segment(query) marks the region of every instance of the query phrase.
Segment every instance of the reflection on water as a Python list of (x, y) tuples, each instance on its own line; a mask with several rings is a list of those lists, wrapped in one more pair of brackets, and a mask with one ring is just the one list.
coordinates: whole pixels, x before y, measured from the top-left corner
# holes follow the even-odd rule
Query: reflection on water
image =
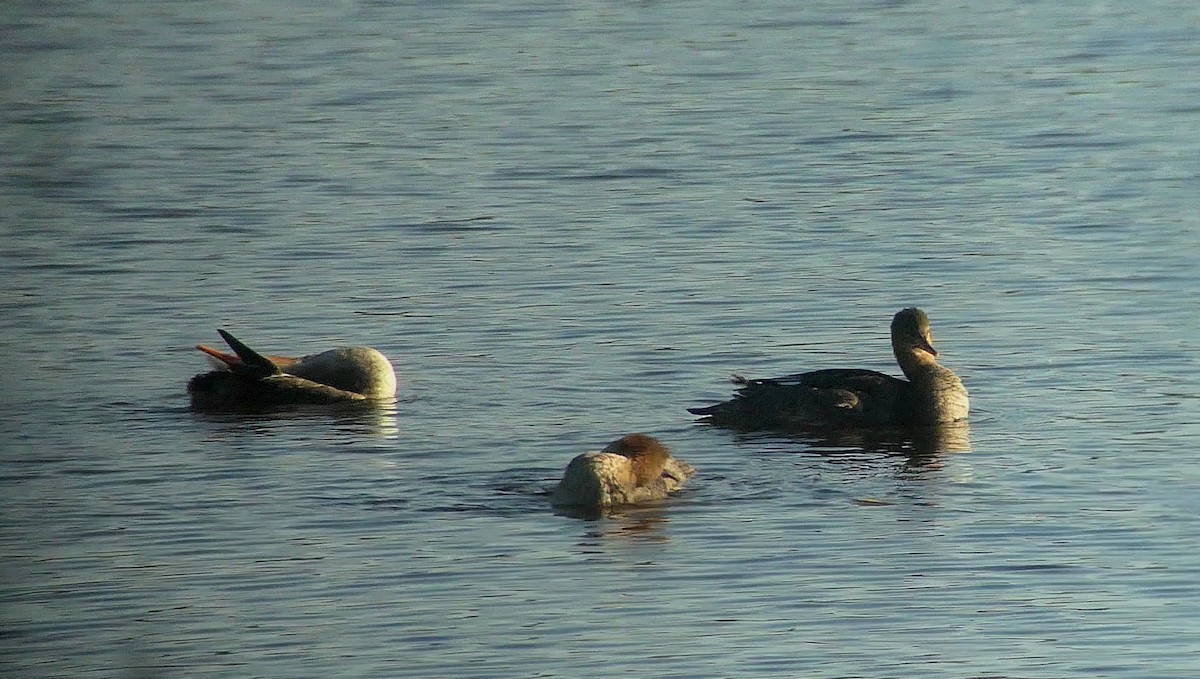
[(218, 425), (227, 430), (239, 430), (256, 423), (269, 422), (307, 421), (322, 422), (328, 427), (331, 434), (342, 433), (360, 435), (369, 435), (382, 439), (396, 439), (399, 435), (399, 401), (393, 399), (361, 402), (350, 402), (322, 405), (260, 406), (245, 404), (217, 407), (192, 407), (191, 412), (198, 421)]
[(877, 428), (821, 427), (815, 426), (781, 432), (735, 432), (734, 439), (740, 441), (753, 441), (757, 439), (783, 439), (805, 444), (820, 453), (826, 450), (853, 450), (862, 452), (909, 456), (915, 459), (933, 458), (943, 453), (970, 452), (970, 423), (963, 421), (944, 425), (916, 427)]
[(866, 429), (855, 428), (825, 429), (792, 432), (788, 435), (795, 440), (806, 443), (816, 448), (852, 448), (864, 451), (903, 455), (919, 458), (936, 456), (943, 453), (970, 452), (970, 425), (965, 421), (945, 425), (921, 427)]
[(554, 507), (554, 513), (562, 516), (589, 521), (607, 519), (602, 524), (605, 534), (614, 531), (620, 534), (652, 530), (657, 524), (667, 521), (669, 507), (677, 502), (683, 491), (669, 499), (632, 506), (617, 506), (597, 507), (564, 505)]

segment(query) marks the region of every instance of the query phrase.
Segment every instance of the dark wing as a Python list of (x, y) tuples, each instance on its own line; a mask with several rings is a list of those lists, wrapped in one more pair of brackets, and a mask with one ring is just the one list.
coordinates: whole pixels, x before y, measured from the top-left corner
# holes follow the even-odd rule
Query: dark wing
[(223, 370), (217, 370), (195, 376), (189, 382), (187, 388), (194, 407), (204, 410), (257, 410), (296, 405), (322, 405), (365, 401), (366, 397), (356, 393), (342, 390), (291, 375), (283, 374), (261, 377)]
[(280, 374), (281, 370), (276, 364), (243, 343), (231, 334), (222, 329), (218, 329), (219, 334), (242, 361), (242, 365), (230, 365), (230, 370), (246, 375), (258, 377), (265, 377)]
[(778, 429), (794, 429), (817, 425), (880, 425), (892, 423), (896, 419), (897, 403), (902, 401), (902, 394), (911, 387), (909, 382), (876, 371), (857, 369), (827, 369), (775, 378), (740, 381), (741, 387), (731, 400), (708, 407), (690, 408), (689, 412), (706, 417), (711, 424), (745, 430)]
[(752, 381), (756, 382), (821, 389), (848, 389), (872, 393), (882, 390), (896, 389), (903, 385), (910, 384), (906, 381), (877, 371), (862, 369), (825, 369), (775, 378)]

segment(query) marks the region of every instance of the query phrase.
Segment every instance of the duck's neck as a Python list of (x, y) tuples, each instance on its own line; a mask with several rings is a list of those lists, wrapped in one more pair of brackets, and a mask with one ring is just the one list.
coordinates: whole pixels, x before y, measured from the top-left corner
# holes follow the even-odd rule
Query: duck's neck
[(928, 380), (946, 369), (936, 363), (936, 359), (933, 355), (923, 350), (913, 347), (893, 347), (896, 360), (905, 376), (914, 383)]
[(966, 419), (969, 409), (968, 394), (960, 379), (950, 369), (938, 364), (934, 356), (920, 349), (911, 348), (905, 351), (896, 350), (896, 359), (902, 370), (913, 386), (911, 407), (914, 411), (914, 420), (931, 423), (947, 422)]

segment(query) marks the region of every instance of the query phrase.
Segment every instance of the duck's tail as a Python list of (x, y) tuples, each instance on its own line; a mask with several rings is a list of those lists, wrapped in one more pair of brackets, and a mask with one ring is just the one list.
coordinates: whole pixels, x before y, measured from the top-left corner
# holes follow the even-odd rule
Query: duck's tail
[(230, 366), (239, 371), (244, 371), (261, 376), (267, 376), (282, 373), (280, 367), (269, 359), (255, 351), (223, 329), (217, 329), (219, 334), (237, 355), (241, 362), (240, 366)]
[[(729, 410), (732, 406), (733, 401), (726, 401), (708, 406), (702, 406), (687, 408), (688, 412), (695, 415), (710, 417), (714, 415), (719, 415)], [(731, 383), (739, 387), (745, 387), (750, 384), (750, 380), (739, 374), (735, 373), (730, 376)]]
[(713, 405), (707, 406), (691, 407), (687, 408), (688, 412), (694, 415), (703, 416), (710, 416), (720, 411), (721, 407), (726, 403), (719, 403)]

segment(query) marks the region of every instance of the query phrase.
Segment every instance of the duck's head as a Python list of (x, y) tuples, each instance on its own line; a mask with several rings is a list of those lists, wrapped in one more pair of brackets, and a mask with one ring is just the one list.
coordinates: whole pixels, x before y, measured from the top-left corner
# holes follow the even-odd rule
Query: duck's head
[(671, 458), (670, 452), (657, 438), (641, 433), (632, 433), (613, 441), (604, 448), (602, 452), (618, 454), (629, 459), (635, 486), (646, 486), (660, 477)]
[(903, 309), (894, 315), (891, 325), (891, 336), (893, 348), (897, 356), (906, 355), (917, 355), (921, 352), (925, 352), (930, 357), (936, 357), (939, 353), (934, 349), (929, 319), (923, 310), (914, 307)]

